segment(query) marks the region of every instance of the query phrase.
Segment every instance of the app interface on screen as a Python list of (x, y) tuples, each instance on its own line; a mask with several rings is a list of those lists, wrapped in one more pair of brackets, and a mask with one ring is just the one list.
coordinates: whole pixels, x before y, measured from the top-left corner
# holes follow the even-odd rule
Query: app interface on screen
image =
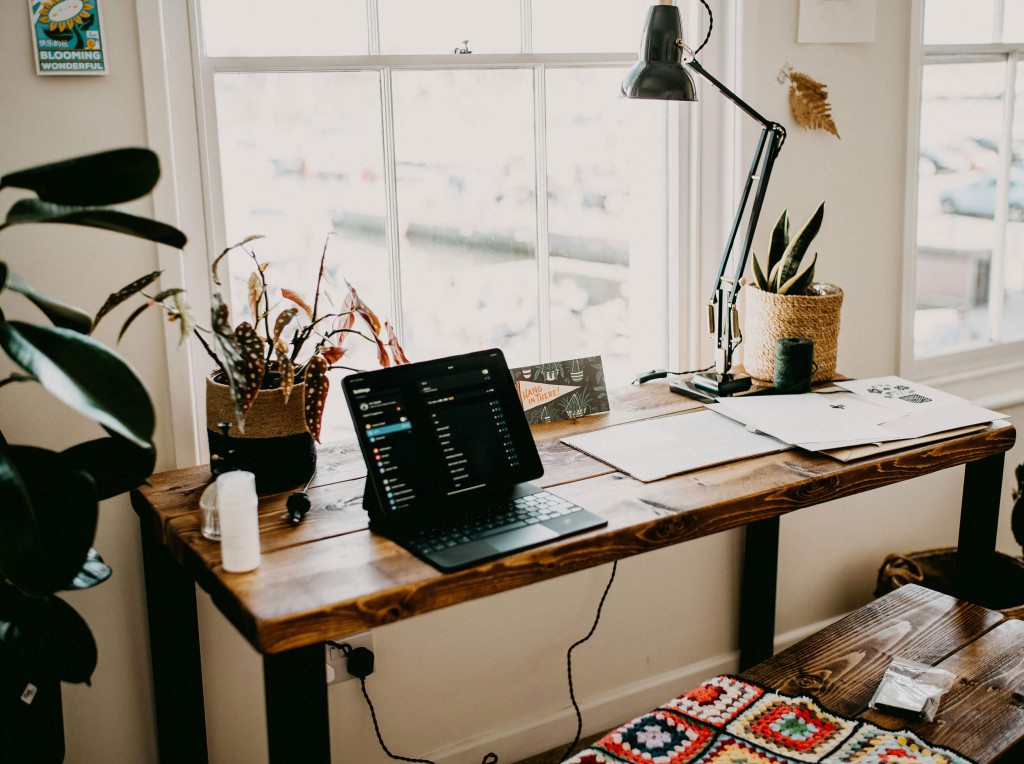
[(369, 469), (377, 469), (382, 489), (381, 501), (385, 510), (402, 510), (421, 502), (471, 491), (498, 482), (512, 482), (521, 465), (492, 368), (485, 362), (478, 368), (462, 369), (438, 367), (437, 372), (418, 380), (406, 391), (383, 375), (361, 378), (349, 388), (357, 426), (366, 439), (372, 459)]

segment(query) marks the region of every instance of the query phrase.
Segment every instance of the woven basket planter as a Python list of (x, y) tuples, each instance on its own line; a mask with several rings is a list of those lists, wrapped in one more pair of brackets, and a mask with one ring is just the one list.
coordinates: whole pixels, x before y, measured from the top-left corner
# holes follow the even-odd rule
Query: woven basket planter
[[(251, 472), (255, 475), (256, 487), (259, 494), (277, 493), (291, 489), (308, 481), (316, 467), (316, 449), (314, 441), (306, 426), (304, 414), (304, 383), (296, 383), (286, 404), (280, 388), (260, 390), (245, 416), (245, 433), (239, 431), (236, 423), (234, 403), (228, 386), (208, 377), (206, 383), (207, 432), (212, 460), (228, 458), (233, 467)], [(220, 430), (219, 424), (226, 422), (234, 424), (225, 436)]]
[[(915, 583), (956, 597), (955, 580), (956, 547), (944, 547), (903, 554), (891, 554), (886, 557), (879, 571), (875, 595), (879, 597), (908, 583)], [(986, 588), (984, 595), (978, 598), (977, 604), (999, 611), (1007, 617), (1024, 620), (1024, 560), (996, 552), (988, 577), (989, 584)]]
[(746, 298), (743, 365), (746, 372), (756, 379), (772, 382), (774, 375), (774, 353), (777, 340), (784, 337), (802, 337), (812, 340), (814, 344), (813, 360), (816, 365), (813, 377), (814, 382), (830, 380), (835, 376), (837, 360), (837, 347), (843, 291), (832, 284), (816, 283), (811, 287), (817, 294), (791, 295), (766, 292), (751, 284), (743, 291)]

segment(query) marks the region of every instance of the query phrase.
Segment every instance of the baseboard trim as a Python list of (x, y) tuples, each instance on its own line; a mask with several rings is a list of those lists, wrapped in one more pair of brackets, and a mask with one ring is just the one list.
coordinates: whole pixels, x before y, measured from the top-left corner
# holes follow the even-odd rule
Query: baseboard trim
[[(713, 676), (737, 671), (739, 655), (737, 649), (666, 672), (629, 683), (597, 696), (580, 699), (584, 736), (610, 729), (650, 709)], [(462, 764), (481, 760), (488, 751), (497, 753), (502, 762), (515, 762), (568, 743), (575, 731), (576, 719), (571, 704), (543, 715), (520, 720), (513, 724), (488, 730), (477, 736), (434, 751), (428, 756), (438, 764)], [(816, 632), (838, 619), (834, 617), (778, 635), (774, 641), (776, 651), (782, 650)]]

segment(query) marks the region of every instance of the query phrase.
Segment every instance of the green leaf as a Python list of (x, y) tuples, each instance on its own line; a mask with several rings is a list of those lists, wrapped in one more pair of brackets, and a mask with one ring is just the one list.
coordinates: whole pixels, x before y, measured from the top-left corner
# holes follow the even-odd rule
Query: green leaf
[(781, 292), (781, 287), (792, 279), (801, 268), (801, 262), (809, 248), (811, 243), (819, 231), (822, 223), (824, 211), (824, 202), (822, 202), (797, 236), (790, 242), (782, 258), (778, 282)]
[(779, 294), (803, 294), (806, 290), (813, 280), (817, 253), (815, 253), (807, 263), (803, 264), (800, 270), (788, 281), (781, 286), (779, 290)]
[(0, 187), (16, 187), (34, 191), (41, 200), (62, 204), (77, 205), (104, 205), (122, 203), (144, 196), (152, 190), (160, 176), (158, 157), (148, 149), (126, 148), (73, 158), (12, 173), (0, 179)]
[(0, 648), (0, 657), (6, 662), (0, 665), (0, 676), (14, 676), (23, 681), (54, 679), (75, 683), (88, 682), (97, 664), (97, 650), (95, 640), (86, 622), (71, 606), (58, 597), (28, 598), (13, 587), (0, 582)]
[(155, 466), (156, 453), (154, 447), (140, 448), (122, 437), (113, 436), (76, 444), (60, 453), (62, 461), (67, 469), (87, 472), (95, 482), (98, 496), (101, 500), (124, 493), (141, 485), (152, 473)]
[(132, 368), (119, 356), (95, 340), (66, 329), (42, 327), (22, 322), (0, 322), (0, 345), (15, 362), (38, 379), (47, 391), (72, 408), (145, 449), (151, 445), (155, 424), (153, 406), (145, 387)]
[(0, 277), (0, 289), (6, 288), (24, 295), (40, 309), (54, 325), (72, 330), (84, 334), (88, 333), (92, 325), (91, 319), (87, 313), (75, 307), (38, 293), (19, 276), (15, 273), (7, 270), (5, 264), (1, 264), (6, 275), (6, 285)]
[(119, 343), (132, 323), (148, 308), (152, 305), (155, 304), (154, 301), (146, 301), (135, 309), (127, 318), (121, 328), (118, 334), (117, 341)]
[(790, 241), (790, 220), (787, 209), (780, 216), (773, 230), (771, 237), (769, 255), (767, 265), (769, 273), (771, 272), (777, 263), (781, 261), (784, 253)]
[(754, 277), (757, 286), (764, 291), (769, 291), (768, 282), (760, 267), (756, 254), (752, 255)]
[(0, 451), (0, 495), (4, 499), (0, 516), (0, 570), (6, 579), (30, 596), (44, 596), (69, 587), (82, 568), (93, 542), (98, 516), (98, 503), (95, 484), (86, 472), (67, 469), (59, 454), (43, 449), (24, 446), (9, 446)]
[(112, 570), (102, 559), (95, 549), (90, 548), (86, 560), (68, 588), (70, 590), (82, 590), (91, 588), (109, 579), (112, 574)]
[(179, 249), (185, 246), (187, 239), (181, 231), (166, 224), (108, 207), (80, 207), (59, 205), (35, 199), (22, 199), (14, 204), (8, 213), (6, 224), (11, 225), (30, 223), (67, 223), (108, 230), (165, 244)]

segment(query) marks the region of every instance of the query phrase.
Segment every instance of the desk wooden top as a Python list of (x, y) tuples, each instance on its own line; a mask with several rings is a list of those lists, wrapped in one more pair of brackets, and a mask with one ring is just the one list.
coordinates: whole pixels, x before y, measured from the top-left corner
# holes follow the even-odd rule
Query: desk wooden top
[(611, 392), (611, 412), (532, 428), (546, 471), (537, 484), (608, 519), (608, 527), (561, 540), (456, 573), (443, 574), (390, 541), (369, 531), (360, 501), (366, 469), (354, 440), (320, 448), (316, 478), (309, 492), (313, 507), (300, 525), (290, 525), (284, 508), (288, 492), (260, 498), (261, 567), (249, 573), (227, 573), (222, 569), (219, 544), (202, 538), (198, 500), (211, 478), (207, 465), (160, 473), (132, 494), (133, 506), (150, 530), (211, 596), (224, 614), (260, 653), (275, 653), (336, 637), (728, 529), (1004, 452), (1014, 445), (1015, 428), (1006, 426), (845, 464), (824, 456), (793, 450), (740, 461), (645, 484), (559, 442), (561, 438), (605, 427), (703, 408), (700, 404), (669, 392), (664, 381)]

